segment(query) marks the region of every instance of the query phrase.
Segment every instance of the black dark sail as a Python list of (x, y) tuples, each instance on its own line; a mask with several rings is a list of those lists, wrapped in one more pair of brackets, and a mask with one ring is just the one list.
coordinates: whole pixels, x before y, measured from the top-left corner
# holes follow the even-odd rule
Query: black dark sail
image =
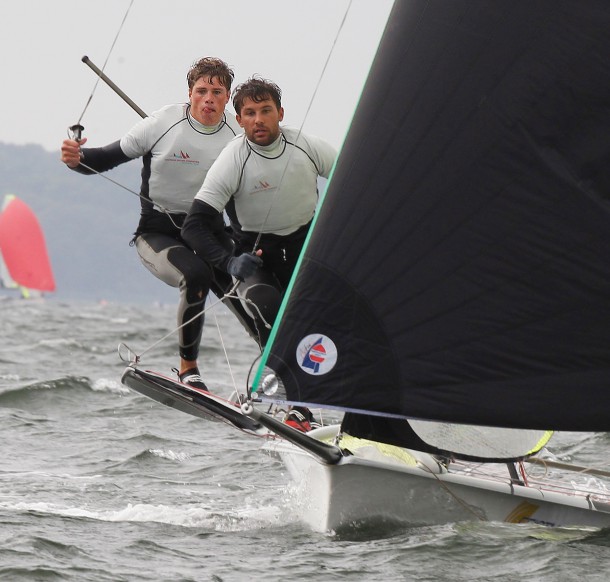
[(502, 1), (397, 0), (358, 106), (265, 363), (283, 382), (286, 400), (375, 414), (504, 427), (591, 431), (610, 429), (610, 58), (610, 6), (605, 0), (512, 2)]

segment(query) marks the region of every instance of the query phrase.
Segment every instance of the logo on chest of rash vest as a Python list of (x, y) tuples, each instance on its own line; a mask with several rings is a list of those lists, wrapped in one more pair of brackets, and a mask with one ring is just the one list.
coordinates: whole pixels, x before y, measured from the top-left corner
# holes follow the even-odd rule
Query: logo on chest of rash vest
[(302, 339), (297, 348), (296, 353), (297, 362), (300, 368), (307, 373), (313, 375), (322, 375), (330, 372), (336, 363), (338, 354), (336, 346), (330, 338), (324, 335), (318, 334), (311, 334)]
[(271, 185), (268, 181), (264, 180), (259, 180), (257, 184), (255, 184), (253, 188), (251, 193), (254, 194), (261, 191), (267, 190), (273, 187)]
[(180, 149), (179, 153), (174, 152), (172, 156), (164, 159), (167, 161), (174, 162), (190, 163), (193, 164), (199, 164), (199, 160), (192, 159), (188, 152), (181, 150)]

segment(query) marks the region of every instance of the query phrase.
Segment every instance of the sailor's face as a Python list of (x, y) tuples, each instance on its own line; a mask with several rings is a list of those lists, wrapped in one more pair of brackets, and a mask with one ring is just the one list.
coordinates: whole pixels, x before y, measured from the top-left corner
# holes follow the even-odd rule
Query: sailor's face
[(247, 138), (252, 142), (263, 146), (271, 144), (276, 140), (280, 133), (280, 128), (279, 123), (283, 120), (284, 112), (282, 106), (278, 109), (275, 103), (271, 98), (256, 102), (249, 98), (245, 98), (240, 114), (235, 117), (239, 124), (243, 128)]
[(200, 77), (189, 91), (189, 97), (191, 105), (191, 114), (195, 120), (207, 126), (215, 126), (222, 120), (225, 107), (229, 99), (230, 93), (219, 81), (217, 77), (212, 78), (211, 81), (205, 77)]

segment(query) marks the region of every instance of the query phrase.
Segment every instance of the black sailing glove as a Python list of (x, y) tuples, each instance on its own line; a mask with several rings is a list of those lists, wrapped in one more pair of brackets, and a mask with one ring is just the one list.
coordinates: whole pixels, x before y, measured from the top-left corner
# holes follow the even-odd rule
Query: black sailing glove
[(261, 258), (255, 255), (247, 253), (245, 253), (235, 257), (230, 258), (227, 265), (227, 272), (239, 280), (242, 281), (251, 276), (262, 266), (263, 262)]

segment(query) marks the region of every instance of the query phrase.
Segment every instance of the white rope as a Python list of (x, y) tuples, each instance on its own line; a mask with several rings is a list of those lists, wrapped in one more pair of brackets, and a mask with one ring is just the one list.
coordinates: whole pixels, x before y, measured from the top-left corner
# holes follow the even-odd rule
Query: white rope
[(182, 328), (196, 320), (196, 319), (205, 315), (208, 311), (216, 306), (227, 298), (231, 297), (231, 294), (237, 286), (237, 282), (230, 291), (217, 301), (211, 304), (200, 312), (168, 333), (152, 344), (139, 354), (124, 344), (120, 344), (128, 348), (135, 356), (135, 363), (139, 362), (142, 356), (157, 346), (170, 337)]
[(237, 395), (238, 391), (235, 376), (234, 376), (229, 356), (226, 347), (219, 323), (217, 317), (216, 312), (214, 312), (214, 318), (220, 341), (225, 357), (231, 378), (233, 386), (234, 394)]
[[(238, 296), (235, 291), (240, 281), (234, 283), (233, 287), (219, 299), (211, 304), (206, 308), (199, 312), (187, 321), (178, 326), (149, 346), (140, 353), (137, 352), (123, 342), (119, 344), (119, 355), (122, 360), (131, 363), (139, 363), (142, 356), (163, 342), (184, 327), (199, 318), (203, 316), (209, 311), (228, 299), (237, 299), (258, 311), (259, 316), (267, 327), (271, 327), (269, 323), (265, 321), (257, 306), (251, 300)], [(126, 348), (129, 354), (133, 354), (133, 356), (129, 355), (126, 359), (122, 356), (121, 351), (122, 347)], [(225, 353), (228, 362), (228, 356), (225, 349)], [(218, 327), (219, 333), (221, 328)]]

